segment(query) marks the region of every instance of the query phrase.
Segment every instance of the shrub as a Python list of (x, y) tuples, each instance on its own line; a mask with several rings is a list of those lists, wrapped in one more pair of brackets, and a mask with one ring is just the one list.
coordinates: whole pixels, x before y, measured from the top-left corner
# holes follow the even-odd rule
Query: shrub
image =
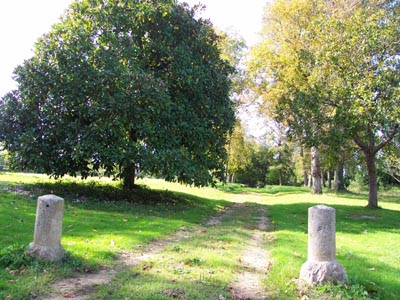
[(14, 244), (9, 246), (8, 246), (0, 250), (0, 266), (6, 268), (8, 267), (12, 269), (17, 269), (28, 266), (32, 263), (32, 259), (27, 253), (28, 247), (25, 245)]

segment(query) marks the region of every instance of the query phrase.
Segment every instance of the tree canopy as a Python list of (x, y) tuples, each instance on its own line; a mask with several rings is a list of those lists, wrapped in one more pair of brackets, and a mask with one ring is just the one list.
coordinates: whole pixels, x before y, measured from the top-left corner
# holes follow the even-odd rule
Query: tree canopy
[(377, 182), (375, 161), (377, 152), (391, 142), (399, 132), (400, 116), (400, 104), (399, 97), (400, 89), (399, 64), (400, 50), (399, 1), (344, 1), (277, 0), (266, 9), (264, 40), (253, 50), (254, 58), (250, 68), (255, 76), (257, 91), (263, 96), (266, 110), (270, 110), (275, 119), (288, 125), (291, 129), (292, 133), (298, 140), (315, 148), (322, 144), (327, 145), (339, 153), (341, 146), (352, 140), (364, 154), (368, 171), (370, 192), (368, 206), (377, 208)]
[(234, 123), (233, 106), (229, 97), (231, 67), (228, 62), (222, 59), (218, 45), (219, 37), (215, 32), (210, 22), (196, 17), (198, 7), (191, 8), (174, 0), (123, 1), (85, 0), (73, 3), (59, 22), (36, 43), (34, 56), (15, 69), (15, 73), (18, 89), (7, 94), (1, 100), (0, 140), (4, 140), (14, 164), (22, 168), (41, 170), (54, 176), (79, 175), (86, 177), (103, 170), (105, 174), (123, 178), (126, 188), (132, 188), (138, 172), (144, 172), (173, 181), (197, 185), (205, 185), (213, 182), (214, 178), (223, 178), (226, 155), (225, 147), (227, 136)]

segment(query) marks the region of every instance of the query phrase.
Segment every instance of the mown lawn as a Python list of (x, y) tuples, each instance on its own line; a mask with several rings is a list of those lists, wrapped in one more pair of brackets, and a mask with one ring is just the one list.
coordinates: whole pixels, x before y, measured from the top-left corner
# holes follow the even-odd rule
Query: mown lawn
[(235, 194), (245, 192), (260, 195), (254, 200), (261, 204), (267, 205), (272, 223), (272, 229), (275, 239), (271, 248), (271, 253), (274, 260), (274, 264), (267, 279), (265, 284), (271, 292), (270, 299), (299, 299), (299, 292), (294, 281), (298, 277), (301, 266), (307, 258), (307, 236), (308, 208), (315, 205), (323, 204), (336, 208), (336, 232), (337, 259), (345, 268), (349, 278), (349, 284), (341, 287), (321, 287), (306, 293), (311, 299), (400, 299), (400, 190), (396, 189), (380, 192), (379, 204), (382, 209), (374, 210), (366, 208), (368, 195), (364, 193), (355, 193), (349, 192), (337, 194), (326, 190), (324, 195), (311, 195), (307, 188), (299, 187), (284, 187), (270, 186), (260, 189), (251, 189), (235, 184), (220, 187), (224, 191)]
[[(151, 241), (171, 234), (182, 227), (189, 228), (208, 219), (211, 215), (229, 205), (229, 202), (219, 197), (223, 194), (215, 189), (207, 192), (211, 199), (182, 192), (178, 194), (163, 190), (151, 190), (144, 186), (134, 194), (122, 192), (116, 183), (107, 180), (79, 182), (71, 179), (64, 182), (49, 180), (44, 176), (24, 174), (0, 174), (0, 248), (3, 252), (2, 257), (12, 256), (19, 260), (23, 255), (15, 245), (28, 245), (33, 239), (37, 196), (52, 193), (65, 198), (62, 245), (68, 252), (68, 259), (60, 265), (36, 264), (27, 268), (19, 267), (17, 272), (0, 266), (0, 300), (11, 295), (13, 299), (29, 299), (31, 295), (39, 295), (47, 290), (49, 283), (61, 277), (68, 276), (74, 271), (91, 272), (102, 266), (115, 264), (115, 258), (120, 251), (136, 248)], [(12, 245), (13, 249), (6, 249)]]
[[(270, 293), (269, 299), (285, 300), (299, 299), (299, 293), (293, 280), (298, 277), (300, 268), (307, 258), (307, 211), (310, 206), (324, 204), (335, 207), (337, 215), (337, 259), (345, 268), (351, 281), (343, 287), (322, 287), (306, 291), (310, 299), (400, 299), (400, 192), (381, 194), (379, 210), (366, 209), (367, 195), (349, 193), (339, 194), (327, 193), (321, 196), (312, 196), (308, 189), (291, 187), (267, 187), (263, 189), (249, 189), (236, 185), (221, 186), (217, 189), (207, 188), (194, 188), (152, 179), (140, 180), (142, 188), (134, 193), (123, 193), (116, 182), (107, 179), (81, 182), (70, 179), (62, 182), (48, 179), (42, 175), (2, 173), (0, 177), (0, 248), (3, 254), (18, 260), (24, 255), (18, 248), (8, 249), (10, 245), (27, 245), (32, 241), (34, 225), (37, 195), (53, 193), (66, 199), (64, 216), (62, 244), (68, 252), (68, 258), (60, 264), (27, 263), (28, 267), (6, 268), (0, 265), (0, 299), (32, 299), (46, 292), (51, 282), (61, 277), (70, 276), (73, 271), (91, 272), (105, 265), (112, 266), (118, 253), (123, 250), (136, 249), (155, 239), (167, 236), (182, 228), (195, 228), (218, 211), (231, 205), (236, 201), (247, 202), (248, 207), (265, 207), (272, 221), (270, 237), (264, 246), (271, 252), (273, 264), (265, 284)], [(194, 237), (178, 247), (173, 246), (166, 250), (166, 258), (187, 260), (185, 268), (191, 270), (185, 288), (190, 289), (197, 299), (211, 299), (200, 293), (196, 294), (196, 289), (213, 289), (211, 295), (221, 294), (229, 300), (229, 278), (235, 279), (237, 258), (249, 235), (244, 224), (247, 218), (250, 225), (253, 212), (248, 210), (249, 216), (241, 215), (218, 228), (214, 228), (199, 236)], [(101, 288), (95, 297), (106, 299), (119, 288), (117, 299), (138, 299), (131, 296), (134, 289), (144, 299), (152, 299), (150, 288), (142, 288), (153, 282), (164, 287), (164, 282), (171, 283), (171, 277), (185, 276), (167, 261), (141, 277), (138, 270), (122, 274), (107, 287)], [(217, 259), (221, 251), (224, 247), (220, 265)], [(207, 245), (216, 246), (206, 250)], [(164, 295), (164, 299), (172, 299)]]

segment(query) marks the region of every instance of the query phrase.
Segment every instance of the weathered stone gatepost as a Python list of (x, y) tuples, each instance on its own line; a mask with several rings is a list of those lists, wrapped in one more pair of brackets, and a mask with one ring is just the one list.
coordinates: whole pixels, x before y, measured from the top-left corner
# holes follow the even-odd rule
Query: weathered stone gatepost
[(300, 274), (300, 278), (310, 284), (322, 284), (327, 282), (336, 283), (344, 282), (346, 278), (346, 274), (341, 264), (336, 261), (336, 242), (335, 238), (336, 232), (336, 226), (335, 209), (324, 205), (318, 205), (309, 208), (308, 213), (308, 260), (302, 266)]
[(64, 199), (53, 195), (47, 195), (38, 197), (34, 235), (34, 239), (31, 244), (30, 242), (28, 254), (43, 261), (56, 262), (62, 260), (65, 255), (65, 251), (61, 245), (62, 224), (64, 204)]

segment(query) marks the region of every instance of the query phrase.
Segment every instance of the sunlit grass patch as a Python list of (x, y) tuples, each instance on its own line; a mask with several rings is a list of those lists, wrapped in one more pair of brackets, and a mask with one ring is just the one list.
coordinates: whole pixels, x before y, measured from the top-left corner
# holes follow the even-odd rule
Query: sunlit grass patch
[[(62, 245), (70, 254), (62, 265), (53, 264), (47, 268), (28, 266), (23, 273), (10, 273), (10, 270), (0, 269), (0, 278), (9, 278), (4, 283), (1, 279), (0, 299), (10, 295), (15, 299), (26, 299), (30, 292), (37, 294), (43, 293), (51, 281), (75, 271), (92, 272), (101, 267), (115, 265), (117, 256), (121, 251), (133, 249), (154, 240), (171, 234), (183, 227), (189, 228), (208, 219), (210, 215), (227, 206), (229, 202), (180, 193), (162, 190), (151, 190), (142, 181), (142, 187), (134, 192), (125, 193), (118, 184), (107, 179), (82, 181), (70, 177), (63, 181), (50, 180), (43, 175), (6, 173), (0, 175), (0, 229), (0, 249), (15, 243), (27, 246), (33, 239), (37, 196), (52, 193), (65, 198), (63, 225)], [(9, 280), (12, 284), (7, 284)]]
[[(343, 287), (342, 295), (350, 295), (339, 299), (394, 299), (395, 295), (400, 295), (400, 287), (396, 282), (400, 268), (400, 215), (400, 197), (397, 195), (397, 201), (393, 201), (393, 194), (388, 198), (383, 194), (380, 199), (380, 205), (383, 209), (372, 210), (365, 208), (367, 201), (366, 195), (361, 197), (351, 194), (349, 198), (346, 194), (342, 195), (328, 194), (318, 196), (307, 193), (301, 194), (284, 194), (276, 196), (263, 196), (263, 202), (269, 206), (269, 215), (272, 220), (275, 238), (271, 254), (274, 260), (274, 265), (270, 272), (270, 277), (265, 283), (272, 292), (271, 299), (281, 299), (284, 294), (286, 299), (296, 299), (298, 295), (293, 279), (298, 278), (301, 265), (307, 260), (307, 236), (308, 208), (315, 205), (323, 204), (336, 208), (336, 235), (337, 259), (345, 268), (350, 279), (355, 282), (355, 286), (362, 286), (364, 293), (370, 291), (367, 298), (358, 298), (354, 295), (360, 292), (360, 288), (354, 290), (351, 297), (351, 288)], [(336, 288), (336, 292), (330, 291), (331, 298), (323, 298), (322, 294), (311, 299), (335, 299), (341, 288)]]
[(233, 214), (223, 217), (221, 222), (218, 226), (200, 227), (190, 237), (168, 246), (161, 254), (132, 268), (112, 281), (111, 285), (100, 288), (98, 293), (93, 295), (91, 299), (140, 299), (144, 300), (165, 299), (191, 299), (195, 300), (214, 299), (231, 299), (231, 285), (236, 279), (241, 269), (241, 256), (251, 237), (258, 218), (264, 212), (259, 209), (262, 205), (247, 204)]
[[(221, 295), (227, 299), (231, 297), (229, 287), (240, 269), (238, 260), (254, 228), (254, 220), (260, 213), (260, 208), (266, 211), (271, 221), (264, 245), (269, 251), (273, 262), (264, 283), (269, 293), (269, 299), (284, 300), (298, 299), (298, 292), (293, 280), (299, 276), (300, 268), (307, 258), (307, 234), (308, 208), (319, 203), (336, 208), (337, 230), (337, 259), (345, 268), (351, 280), (346, 286), (329, 286), (309, 291), (310, 299), (370, 299), (391, 300), (400, 295), (398, 280), (400, 264), (400, 195), (394, 190), (380, 194), (379, 204), (383, 209), (373, 210), (365, 208), (368, 199), (365, 194), (350, 193), (311, 195), (308, 189), (300, 187), (268, 187), (264, 189), (248, 189), (239, 185), (227, 186), (223, 189), (195, 188), (153, 179), (138, 180), (142, 188), (132, 194), (125, 194), (118, 183), (107, 179), (83, 181), (70, 178), (62, 182), (48, 179), (44, 176), (32, 174), (15, 174), (7, 173), (0, 176), (0, 250), (12, 244), (26, 245), (32, 241), (34, 226), (37, 196), (51, 192), (65, 198), (62, 245), (68, 252), (68, 258), (61, 264), (34, 264), (14, 271), (0, 268), (0, 300), (12, 294), (13, 299), (31, 299), (35, 294), (41, 296), (49, 287), (49, 283), (61, 277), (71, 276), (72, 271), (94, 272), (99, 268), (116, 264), (116, 258), (121, 251), (144, 249), (149, 242), (168, 236), (183, 228), (193, 233), (185, 240), (167, 246), (159, 258), (142, 264), (118, 275), (109, 287), (102, 287), (92, 299), (173, 299), (175, 294), (183, 299), (217, 299)], [(237, 202), (244, 203), (244, 208), (218, 225), (205, 228), (202, 224), (212, 216)], [(366, 292), (368, 298), (357, 298), (359, 294)]]

